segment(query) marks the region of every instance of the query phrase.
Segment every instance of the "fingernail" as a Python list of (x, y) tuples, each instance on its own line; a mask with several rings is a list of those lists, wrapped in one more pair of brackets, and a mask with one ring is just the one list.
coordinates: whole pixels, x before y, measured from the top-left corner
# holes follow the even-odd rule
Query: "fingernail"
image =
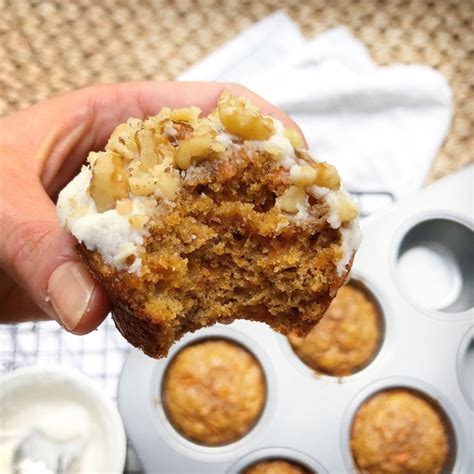
[(48, 291), (50, 300), (53, 307), (63, 325), (69, 330), (73, 330), (78, 324), (88, 307), (94, 288), (95, 283), (92, 277), (84, 265), (79, 262), (68, 262), (59, 266), (52, 274), (48, 283)]

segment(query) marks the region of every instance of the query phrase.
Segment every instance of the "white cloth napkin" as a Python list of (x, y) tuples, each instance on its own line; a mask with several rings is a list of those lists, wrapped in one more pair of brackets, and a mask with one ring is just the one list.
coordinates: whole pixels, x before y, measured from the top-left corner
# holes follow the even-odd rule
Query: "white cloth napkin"
[(310, 148), (318, 158), (336, 165), (348, 188), (353, 191), (386, 191), (398, 197), (421, 186), (449, 128), (451, 116), (451, 90), (445, 78), (435, 70), (421, 65), (398, 65), (379, 67), (373, 62), (365, 46), (353, 37), (344, 26), (332, 29), (308, 41), (304, 39), (295, 23), (284, 12), (277, 12), (254, 25), (181, 75), (180, 80), (213, 80), (238, 82), (252, 89), (269, 101), (286, 111), (302, 128)]

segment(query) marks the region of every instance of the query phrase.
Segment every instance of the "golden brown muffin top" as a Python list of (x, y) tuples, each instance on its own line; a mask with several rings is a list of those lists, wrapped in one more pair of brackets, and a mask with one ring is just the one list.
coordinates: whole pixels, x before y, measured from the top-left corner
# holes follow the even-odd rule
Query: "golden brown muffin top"
[(304, 467), (291, 461), (282, 459), (271, 459), (257, 462), (246, 468), (241, 474), (310, 474), (310, 471)]
[(436, 474), (442, 472), (447, 460), (449, 444), (445, 426), (439, 413), (427, 400), (413, 392), (405, 389), (391, 389), (376, 394), (365, 402), (359, 409), (354, 420), (351, 437), (351, 448), (355, 462), (360, 472), (374, 474)]
[(367, 364), (372, 358), (379, 344), (380, 336), (380, 317), (376, 306), (366, 293), (349, 284), (341, 288), (323, 318), (305, 338), (294, 336), (289, 336), (289, 341), (299, 358), (313, 369), (330, 375), (339, 376), (349, 375)]
[(266, 382), (261, 366), (251, 353), (238, 344), (225, 340), (215, 340), (211, 339), (188, 346), (181, 350), (172, 361), (166, 373), (163, 388), (164, 405), (171, 422), (180, 433), (191, 440), (204, 445), (213, 446), (227, 444), (238, 440), (250, 430), (258, 420), (264, 407), (266, 396)]

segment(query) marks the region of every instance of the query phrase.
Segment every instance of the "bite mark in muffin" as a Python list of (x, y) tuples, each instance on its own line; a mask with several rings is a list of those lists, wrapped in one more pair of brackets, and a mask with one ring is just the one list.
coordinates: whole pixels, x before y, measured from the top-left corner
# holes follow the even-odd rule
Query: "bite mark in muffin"
[(134, 345), (153, 357), (165, 356), (171, 344), (185, 333), (219, 322), (241, 318), (265, 322), (280, 333), (305, 335), (322, 316), (346, 277), (359, 242), (357, 207), (340, 183), (339, 175), (333, 166), (316, 160), (303, 146), (303, 139), (296, 130), (287, 129), (276, 119), (264, 115), (246, 99), (233, 97), (226, 91), (218, 101), (216, 111), (202, 118), (197, 107), (172, 110), (165, 108), (156, 116), (142, 120), (132, 119), (116, 128), (103, 152), (92, 152), (81, 172), (60, 194), (57, 207), (60, 221), (79, 240), (79, 253), (109, 294), (113, 306), (112, 315), (120, 331)]

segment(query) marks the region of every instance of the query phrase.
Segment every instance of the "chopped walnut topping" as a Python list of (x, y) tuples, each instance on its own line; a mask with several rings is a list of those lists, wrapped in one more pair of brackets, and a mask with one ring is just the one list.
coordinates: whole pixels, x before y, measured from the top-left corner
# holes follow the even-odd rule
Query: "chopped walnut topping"
[[(292, 128), (284, 128), (282, 124), (268, 116), (264, 116), (248, 99), (234, 97), (228, 92), (224, 92), (218, 100), (217, 108), (206, 117), (200, 117), (201, 109), (194, 107), (175, 109), (163, 108), (158, 115), (141, 120), (131, 119), (115, 128), (104, 152), (91, 153), (89, 159), (93, 174), (89, 191), (99, 212), (115, 208), (120, 215), (129, 216), (134, 208), (132, 201), (134, 196), (149, 197), (154, 204), (159, 199), (175, 200), (183, 184), (189, 182), (188, 176), (204, 176), (207, 167), (198, 167), (201, 162), (225, 157), (216, 169), (220, 169), (219, 184), (230, 179), (237, 173), (238, 166), (232, 160), (233, 153), (226, 153), (229, 149), (236, 151), (235, 157), (247, 150), (260, 153), (264, 152), (275, 162), (276, 172), (282, 176), (281, 184), (285, 186), (291, 185), (276, 201), (276, 207), (289, 214), (297, 214), (297, 220), (304, 220), (308, 214), (308, 193), (314, 194), (314, 189), (327, 190), (325, 194), (320, 192), (321, 199), (327, 199), (326, 194), (335, 194), (332, 198), (337, 222), (343, 223), (353, 220), (357, 215), (357, 207), (341, 193), (336, 193), (340, 188), (340, 179), (335, 167), (314, 159), (309, 152), (303, 149), (305, 142), (300, 132)], [(147, 220), (140, 216), (130, 216), (130, 221), (135, 228), (145, 225)]]
[(130, 213), (131, 212), (133, 207), (132, 202), (130, 199), (126, 198), (127, 199), (122, 199), (118, 201), (117, 200), (116, 206), (117, 212), (122, 215), (126, 215)]
[(341, 223), (349, 222), (353, 220), (358, 216), (359, 212), (357, 207), (353, 201), (347, 196), (342, 194), (338, 194), (337, 198), (338, 208), (338, 215)]
[(290, 181), (296, 185), (300, 187), (305, 187), (310, 186), (316, 183), (318, 174), (317, 170), (312, 166), (308, 164), (305, 164), (300, 166), (296, 165), (293, 165), (290, 170)]
[(274, 132), (273, 120), (269, 117), (264, 117), (260, 112), (258, 108), (254, 106), (247, 100), (243, 98), (238, 98), (231, 96), (229, 92), (224, 92), (219, 99), (217, 108), (220, 120), (226, 129), (232, 134), (240, 137), (246, 140), (267, 140)]
[(123, 166), (123, 162), (120, 156), (109, 152), (104, 152), (101, 156), (97, 158), (94, 164), (89, 192), (96, 204), (97, 210), (101, 212), (114, 208), (116, 201), (128, 196), (128, 176)]
[(284, 136), (289, 139), (292, 146), (296, 149), (302, 149), (304, 146), (304, 140), (300, 133), (295, 129), (291, 128), (285, 128), (284, 131)]
[(137, 173), (129, 178), (130, 189), (132, 193), (138, 196), (149, 196), (154, 194), (156, 187), (158, 183), (158, 179), (154, 177), (148, 173)]
[(206, 135), (195, 135), (186, 139), (182, 140), (178, 147), (176, 158), (176, 165), (181, 169), (187, 169), (191, 164), (192, 160), (199, 161), (207, 157), (211, 150), (211, 137)]
[(316, 184), (321, 187), (325, 187), (335, 191), (339, 190), (340, 186), (340, 178), (335, 167), (327, 163), (321, 162), (317, 162), (312, 164), (317, 168), (317, 177), (315, 183)]
[(193, 107), (177, 109), (172, 110), (170, 116), (173, 121), (182, 122), (186, 122), (190, 124), (194, 127), (198, 124), (199, 116), (201, 113), (201, 109), (193, 106)]
[(136, 138), (136, 134), (140, 126), (141, 125), (130, 119), (127, 123), (121, 124), (116, 127), (111, 136), (105, 149), (115, 153), (128, 160), (132, 160), (138, 156), (139, 148)]
[(291, 213), (298, 213), (298, 205), (304, 205), (307, 199), (307, 195), (303, 189), (296, 186), (292, 186), (286, 190), (285, 193), (276, 200), (276, 206), (286, 212)]

